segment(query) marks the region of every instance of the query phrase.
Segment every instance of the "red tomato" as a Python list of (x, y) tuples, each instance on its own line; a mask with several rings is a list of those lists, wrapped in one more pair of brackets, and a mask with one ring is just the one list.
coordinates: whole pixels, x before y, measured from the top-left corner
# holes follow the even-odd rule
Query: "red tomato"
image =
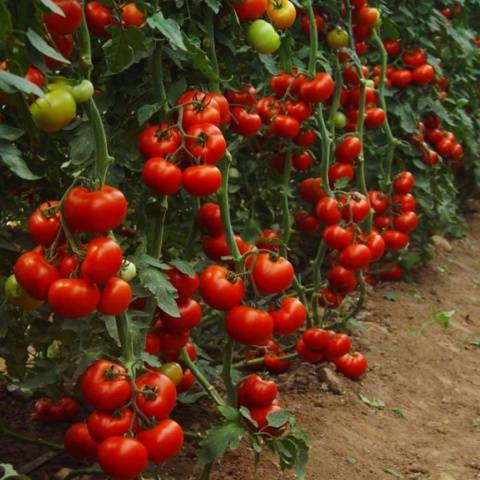
[(133, 414), (133, 410), (126, 408), (121, 410), (117, 410), (112, 413), (110, 412), (94, 410), (89, 416), (87, 421), (88, 431), (92, 438), (98, 442), (101, 442), (109, 437), (116, 436), (121, 436), (129, 431), (130, 427), (134, 425), (132, 424)]
[(373, 231), (367, 238), (367, 247), (369, 248), (371, 255), (371, 262), (376, 261), (382, 257), (385, 251), (386, 246), (383, 237), (379, 234)]
[(96, 1), (88, 2), (85, 7), (86, 17), (87, 23), (90, 31), (95, 35), (101, 37), (105, 37), (109, 35), (106, 29), (108, 26), (116, 23), (115, 19), (110, 8), (104, 6), (100, 3)]
[(428, 142), (432, 144), (436, 144), (438, 142), (443, 138), (443, 134), (441, 130), (428, 128), (425, 133), (425, 140)]
[(67, 396), (63, 396), (57, 402), (47, 397), (39, 398), (35, 403), (32, 410), (31, 417), (32, 420), (49, 423), (52, 422), (57, 422), (74, 419), (80, 411), (80, 407), (78, 403), (74, 398)]
[(350, 270), (361, 270), (366, 268), (370, 262), (371, 258), (371, 254), (370, 249), (366, 246), (362, 244), (354, 243), (345, 248), (340, 254), (339, 259), (340, 264), (344, 267)]
[(396, 175), (395, 180), (394, 178), (393, 186), (395, 193), (400, 194), (406, 194), (410, 192), (414, 185), (415, 181), (414, 175), (410, 172), (404, 171)]
[(307, 312), (305, 307), (301, 301), (293, 297), (283, 297), (280, 308), (269, 312), (273, 320), (274, 326), (274, 333), (282, 335), (288, 335), (294, 333), (305, 324), (307, 316)]
[(295, 144), (302, 147), (307, 148), (315, 144), (317, 137), (315, 131), (312, 129), (304, 129), (306, 130), (301, 130), (293, 140)]
[(147, 126), (142, 130), (139, 137), (138, 146), (142, 154), (146, 157), (164, 157), (174, 153), (178, 150), (181, 144), (181, 136), (180, 132), (177, 128), (165, 123), (162, 123), (157, 125)]
[(291, 263), (283, 257), (274, 258), (268, 253), (260, 253), (254, 261), (255, 262), (252, 271), (252, 276), (256, 286), (260, 293), (265, 294), (280, 293), (289, 288), (293, 281), (294, 273), (294, 269)]
[(428, 64), (423, 65), (418, 67), (414, 70), (413, 75), (413, 80), (415, 84), (422, 86), (429, 84), (435, 79), (435, 71), (432, 66)]
[(347, 198), (342, 209), (342, 215), (344, 220), (349, 222), (360, 223), (367, 218), (370, 211), (370, 207), (367, 199), (364, 195), (357, 192)]
[(42, 254), (36, 251), (31, 251), (23, 254), (16, 261), (14, 269), (15, 277), (20, 286), (32, 297), (38, 300), (47, 300), (49, 290), (54, 282), (60, 277), (58, 270), (46, 260)]
[(438, 163), (439, 159), (438, 153), (432, 150), (428, 150), (423, 152), (421, 160), (425, 165), (432, 166), (436, 165)]
[(232, 107), (230, 111), (232, 119), (231, 126), (232, 131), (240, 135), (248, 137), (256, 135), (260, 129), (262, 122), (261, 117), (256, 113), (250, 113), (242, 107)]
[(365, 118), (365, 126), (368, 128), (377, 128), (385, 123), (386, 117), (385, 111), (381, 108), (367, 108)]
[(112, 436), (103, 441), (99, 446), (98, 451), (98, 462), (103, 472), (110, 476), (120, 480), (130, 480), (135, 478), (146, 468), (148, 461), (148, 452), (145, 446), (137, 440), (132, 438), (116, 436)]
[(400, 266), (396, 265), (388, 264), (390, 265), (385, 265), (380, 274), (380, 278), (385, 281), (400, 281), (403, 275), (403, 272)]
[(176, 267), (172, 267), (166, 272), (169, 278), (171, 284), (174, 286), (177, 291), (178, 297), (178, 301), (183, 301), (194, 295), (194, 294), (198, 289), (200, 281), (198, 275), (196, 274), (192, 277), (179, 271)]
[(249, 307), (244, 305), (240, 305), (235, 307), (229, 311), (225, 319), (227, 332), (233, 339), (243, 344), (250, 345), (263, 345), (271, 336), (273, 332), (273, 320), (268, 312)]
[(137, 8), (135, 2), (130, 2), (122, 6), (122, 11), (121, 15), (124, 23), (126, 27), (133, 26), (140, 27), (144, 24), (145, 16), (143, 12)]
[(394, 223), (395, 229), (401, 232), (408, 234), (416, 228), (418, 224), (418, 219), (416, 213), (412, 211), (401, 214), (394, 218)]
[(320, 178), (307, 178), (300, 183), (299, 189), (299, 193), (302, 198), (307, 202), (316, 203), (326, 195), (322, 187), (322, 182)]
[(404, 53), (402, 59), (405, 64), (411, 67), (416, 67), (426, 64), (427, 60), (426, 54), (424, 50), (420, 48), (411, 49)]
[(388, 208), (389, 202), (388, 197), (382, 192), (373, 190), (368, 192), (368, 196), (371, 207), (373, 208), (376, 214), (380, 214), (384, 212)]
[(362, 150), (362, 144), (359, 138), (355, 136), (348, 136), (340, 143), (338, 145), (335, 151), (337, 161), (344, 163), (353, 165), (359, 156)]
[(83, 187), (75, 187), (67, 194), (63, 206), (65, 218), (70, 228), (88, 233), (99, 232), (105, 232), (117, 228), (121, 223), (125, 217), (127, 212), (127, 202), (123, 193), (119, 190), (108, 185), (103, 185), (100, 190), (91, 191)]
[(327, 347), (325, 353), (326, 358), (331, 361), (332, 361), (344, 355), (350, 351), (351, 345), (351, 340), (349, 336), (345, 334), (331, 332)]
[(212, 265), (205, 268), (200, 277), (200, 293), (203, 299), (209, 306), (218, 310), (229, 310), (235, 306), (239, 305), (243, 300), (245, 293), (244, 285), (242, 279), (232, 272), (219, 265)]
[[(360, 102), (360, 98), (361, 92), (360, 87), (356, 87), (350, 90), (349, 97), (349, 101), (350, 105), (356, 108), (359, 108)], [(366, 105), (377, 104), (378, 102), (378, 97), (377, 93), (375, 89), (371, 87), (366, 87), (365, 94), (365, 99)]]
[(211, 92), (206, 95), (217, 103), (218, 109), (220, 113), (221, 125), (229, 125), (231, 121), (230, 109), (229, 108), (229, 103), (225, 96), (219, 93)]
[(127, 310), (132, 300), (132, 291), (130, 285), (122, 279), (118, 277), (112, 276), (106, 283), (101, 293), (100, 300), (97, 309), (105, 315), (119, 315)]
[[(51, 37), (55, 45), (58, 52), (66, 59), (70, 58), (73, 52), (74, 46), (74, 40), (71, 34), (65, 35), (55, 35)], [(52, 70), (59, 67), (64, 65), (63, 63), (56, 60), (47, 56), (45, 58), (46, 65)]]
[(174, 334), (191, 330), (199, 324), (202, 316), (202, 310), (199, 303), (190, 298), (184, 300), (178, 304), (180, 315), (180, 317), (173, 317), (164, 313), (160, 314), (160, 318), (166, 332)]
[(280, 114), (275, 117), (270, 125), (270, 132), (274, 135), (284, 138), (292, 139), (292, 138), (296, 137), (300, 130), (300, 124), (297, 119), (287, 115)]
[(346, 354), (339, 358), (334, 361), (337, 370), (344, 375), (352, 380), (356, 380), (363, 376), (367, 369), (368, 364), (367, 360), (364, 356), (357, 352), (351, 354)]
[[(301, 11), (300, 17), (301, 27), (304, 33), (308, 35), (310, 34), (310, 24), (309, 17), (306, 13), (302, 12)], [(317, 33), (322, 31), (324, 27), (325, 23), (325, 20), (323, 16), (318, 12), (314, 12), (314, 19), (317, 31)]]
[(28, 80), (36, 85), (41, 88), (45, 85), (46, 81), (44, 74), (38, 69), (34, 66), (30, 66), (27, 71), (25, 77), (26, 80)]
[(39, 244), (45, 247), (49, 247), (53, 243), (57, 236), (60, 228), (60, 213), (57, 208), (59, 201), (47, 201), (49, 202), (44, 202), (33, 212), (28, 221), (28, 230), (33, 239)]
[(342, 293), (348, 293), (354, 290), (357, 285), (357, 281), (353, 272), (344, 268), (340, 266), (329, 269), (326, 276), (334, 289)]
[[(358, 85), (360, 82), (360, 77), (355, 66), (351, 64), (348, 64), (344, 67), (343, 74), (345, 82), (354, 85)], [(363, 78), (368, 78), (369, 70), (367, 66), (362, 66), (362, 70)]]
[(353, 241), (353, 230), (350, 228), (344, 228), (338, 224), (334, 224), (326, 227), (323, 233), (323, 239), (328, 246), (333, 249), (341, 251), (348, 247)]
[(393, 57), (395, 57), (399, 55), (401, 51), (401, 44), (398, 40), (386, 39), (383, 41), (385, 49), (387, 52), (388, 56)]
[(399, 231), (393, 230), (386, 230), (382, 235), (386, 245), (386, 248), (390, 250), (400, 250), (404, 248), (408, 245), (409, 241), (408, 235)]
[(184, 440), (184, 435), (182, 427), (176, 422), (170, 419), (164, 419), (152, 428), (140, 431), (137, 436), (138, 440), (145, 446), (148, 452), (149, 460), (158, 463), (163, 463), (176, 456), (183, 446)]
[(288, 100), (284, 103), (284, 107), (287, 115), (294, 118), (301, 123), (308, 119), (313, 113), (311, 108), (309, 104), (303, 101), (294, 101)]
[(182, 186), (182, 171), (177, 166), (161, 157), (152, 157), (144, 165), (142, 173), (143, 179), (146, 185), (159, 193), (163, 195), (171, 195), (176, 193)]
[(132, 387), (130, 381), (126, 375), (127, 371), (123, 366), (105, 359), (100, 359), (88, 367), (80, 378), (80, 386), (83, 397), (89, 403), (96, 409), (101, 410), (114, 410), (120, 408), (128, 402), (132, 395)]
[(81, 272), (83, 277), (91, 283), (96, 283), (103, 284), (112, 276), (118, 272), (123, 262), (123, 253), (121, 248), (114, 240), (109, 237), (97, 237), (87, 244), (85, 257), (81, 265)]
[(329, 343), (330, 335), (328, 331), (318, 328), (314, 327), (306, 330), (301, 337), (304, 343), (307, 348), (314, 352), (322, 352), (326, 350)]
[(392, 72), (389, 78), (391, 81), (393, 86), (397, 87), (402, 89), (408, 87), (412, 83), (413, 79), (413, 75), (411, 71), (407, 69), (403, 69)]
[(190, 369), (186, 369), (183, 373), (183, 375), (182, 379), (178, 385), (176, 387), (177, 394), (179, 394), (188, 391), (192, 388), (195, 383), (196, 380)]
[(440, 154), (443, 157), (447, 157), (451, 155), (455, 146), (454, 142), (450, 139), (447, 137), (442, 138), (442, 139), (435, 143), (435, 149), (439, 155)]
[(185, 132), (188, 136), (186, 143), (186, 148), (194, 157), (198, 158), (203, 162), (212, 165), (219, 161), (224, 156), (226, 149), (226, 142), (220, 129), (215, 125), (207, 123), (200, 123), (192, 126)]
[(275, 252), (279, 250), (279, 247), (281, 242), (281, 238), (280, 234), (276, 231), (272, 229), (267, 229), (262, 231), (256, 243), (257, 249), (263, 249), (270, 250)]
[(186, 347), (188, 343), (189, 335), (189, 331), (183, 331), (176, 333), (170, 333), (164, 330), (159, 330), (158, 332), (159, 338), (161, 345), (163, 359), (168, 362), (177, 361), (180, 353), (181, 348)]
[[(227, 244), (226, 239), (224, 234), (220, 234), (219, 236), (214, 237), (206, 236), (203, 241), (203, 249), (207, 257), (215, 261), (220, 261), (222, 257), (231, 256), (231, 252)], [(235, 241), (240, 252), (242, 254), (249, 250), (249, 246), (240, 237), (236, 235), (235, 237)]]
[(343, 163), (333, 163), (328, 170), (328, 174), (329, 182), (332, 187), (334, 186), (336, 182), (342, 179), (346, 179), (350, 181), (354, 178), (355, 172), (352, 165)]
[(269, 97), (264, 97), (258, 100), (256, 108), (256, 112), (264, 123), (270, 123), (271, 119), (282, 112), (282, 107), (280, 101), (271, 96)]
[(74, 423), (68, 430), (65, 435), (64, 442), (65, 450), (73, 457), (80, 460), (87, 459), (96, 459), (97, 457), (98, 443), (90, 436), (86, 423)]
[(339, 223), (342, 217), (341, 211), (340, 211), (338, 203), (334, 198), (330, 197), (324, 197), (316, 204), (315, 211), (317, 216), (321, 222), (327, 225), (330, 225)]
[(300, 95), (303, 100), (307, 102), (318, 103), (326, 101), (333, 93), (335, 89), (335, 85), (333, 79), (328, 73), (323, 72), (317, 74), (313, 80), (309, 80), (304, 83), (300, 89)]
[(216, 192), (221, 187), (222, 177), (220, 170), (216, 167), (212, 165), (196, 165), (186, 168), (183, 172), (182, 180), (184, 188), (192, 195), (199, 197), (203, 197), (211, 195)]
[(367, 6), (363, 6), (363, 7), (359, 9), (355, 16), (357, 23), (363, 26), (371, 28), (377, 23), (380, 18), (380, 13), (378, 9)]
[(264, 363), (265, 367), (270, 373), (275, 374), (279, 374), (284, 373), (289, 370), (290, 365), (290, 361), (282, 359), (287, 355), (280, 353), (281, 354), (274, 353), (269, 353), (264, 356)]
[(247, 84), (243, 84), (239, 90), (229, 90), (225, 91), (225, 96), (228, 101), (232, 106), (241, 105), (251, 107), (256, 103), (257, 99), (257, 93), (255, 88), (251, 85)]
[(279, 411), (284, 410), (278, 404), (274, 403), (270, 405), (262, 408), (254, 408), (250, 409), (250, 417), (257, 423), (257, 427), (255, 427), (255, 430), (267, 433), (270, 435), (277, 436), (281, 435), (284, 431), (284, 427), (275, 428), (271, 427), (268, 427), (268, 416), (273, 413)]
[(54, 0), (55, 4), (62, 10), (64, 14), (63, 16), (53, 12), (43, 15), (43, 20), (48, 30), (51, 35), (65, 35), (74, 33), (80, 26), (82, 19), (82, 5), (76, 0)]
[(257, 375), (248, 375), (240, 384), (237, 391), (237, 400), (239, 406), (245, 406), (249, 408), (259, 408), (266, 407), (272, 404), (276, 397), (278, 392), (276, 384), (272, 381), (263, 380), (262, 378)]
[(155, 356), (159, 354), (161, 350), (161, 340), (159, 335), (155, 333), (149, 333), (146, 335), (145, 346), (145, 351), (150, 354)]
[(408, 193), (403, 195), (392, 195), (392, 202), (397, 208), (397, 209), (404, 213), (410, 211), (414, 211), (416, 208), (416, 203), (415, 199), (412, 194)]
[(309, 233), (315, 232), (319, 228), (320, 224), (319, 220), (314, 216), (305, 211), (298, 211), (295, 215), (295, 224), (298, 230)]
[(295, 348), (300, 358), (305, 361), (311, 363), (317, 363), (321, 362), (324, 358), (322, 352), (313, 351), (307, 347), (302, 337), (299, 337), (296, 342)]
[(216, 203), (211, 202), (207, 202), (200, 207), (197, 213), (197, 218), (200, 228), (202, 232), (212, 236), (220, 235), (223, 231), (223, 225), (222, 223), (220, 206)]
[(235, 11), (240, 21), (248, 21), (255, 20), (263, 16), (267, 9), (268, 4), (266, 0), (241, 0), (240, 2), (232, 4)]
[(176, 389), (174, 383), (165, 375), (161, 373), (152, 371), (141, 375), (137, 378), (135, 382), (138, 392), (136, 396), (137, 407), (147, 416), (155, 417), (158, 421), (168, 417), (174, 408), (176, 400)]
[(193, 98), (188, 102), (183, 103), (183, 110), (182, 125), (185, 130), (192, 126), (200, 124), (211, 124), (217, 126), (221, 124), (221, 117), (219, 108), (217, 102), (212, 98), (202, 92), (197, 92)]
[(314, 160), (312, 156), (308, 151), (304, 151), (303, 153), (297, 154), (292, 157), (292, 164), (296, 171), (303, 171), (307, 170), (312, 167)]

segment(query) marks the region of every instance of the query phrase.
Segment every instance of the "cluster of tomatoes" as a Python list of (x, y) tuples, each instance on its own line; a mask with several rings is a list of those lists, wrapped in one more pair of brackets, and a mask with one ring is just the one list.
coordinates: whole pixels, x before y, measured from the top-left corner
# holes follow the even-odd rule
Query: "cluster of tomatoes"
[[(7, 297), (9, 301), (26, 309), (34, 309), (46, 301), (52, 310), (58, 315), (64, 318), (78, 318), (88, 316), (96, 310), (106, 315), (117, 315), (123, 313), (128, 307), (132, 298), (131, 288), (127, 281), (132, 278), (131, 269), (122, 272), (126, 280), (117, 276), (124, 265), (122, 249), (114, 239), (103, 234), (121, 225), (127, 211), (127, 203), (122, 191), (104, 184), (99, 190), (90, 190), (84, 187), (73, 187), (66, 195), (61, 205), (56, 201), (44, 202), (33, 212), (28, 222), (28, 230), (38, 246), (20, 256), (15, 263), (14, 274), (7, 280), (6, 287)], [(76, 245), (74, 238), (89, 239), (80, 246)], [(71, 238), (66, 242), (67, 231)]]
[(80, 406), (77, 400), (69, 396), (63, 396), (57, 401), (50, 399), (52, 398), (45, 397), (39, 398), (35, 403), (32, 410), (31, 415), (32, 420), (48, 423), (62, 422), (65, 421), (72, 420), (77, 417), (80, 411)]
[(106, 475), (125, 480), (136, 478), (146, 467), (149, 461), (162, 464), (177, 454), (183, 446), (184, 436), (181, 426), (169, 417), (175, 406), (177, 394), (175, 386), (168, 376), (161, 372), (151, 369), (137, 376), (133, 383), (126, 370), (122, 365), (102, 358), (89, 366), (81, 376), (80, 386), (83, 397), (94, 410), (89, 415), (87, 421), (73, 424), (66, 433), (64, 441), (65, 448), (70, 455), (79, 460), (88, 459), (97, 460)]
[(462, 145), (458, 142), (453, 132), (441, 128), (441, 119), (435, 115), (430, 115), (425, 118), (425, 121), (418, 124), (419, 134), (414, 136), (412, 140), (419, 145), (422, 152), (422, 162), (429, 166), (434, 166), (438, 164), (440, 155), (445, 160), (451, 161), (452, 166), (457, 169), (462, 167), (463, 163), (464, 149)]
[(358, 352), (350, 353), (352, 342), (348, 335), (318, 328), (309, 328), (297, 339), (296, 346), (296, 350), (300, 358), (309, 363), (318, 363), (326, 361), (332, 362), (340, 373), (353, 380), (357, 380), (363, 376), (367, 369), (368, 363), (367, 359)]

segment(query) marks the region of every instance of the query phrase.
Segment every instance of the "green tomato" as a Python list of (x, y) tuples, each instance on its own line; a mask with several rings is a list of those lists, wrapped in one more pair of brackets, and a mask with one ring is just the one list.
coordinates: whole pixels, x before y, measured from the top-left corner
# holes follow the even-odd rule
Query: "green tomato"
[(26, 293), (18, 283), (14, 274), (13, 274), (8, 277), (5, 283), (4, 287), (4, 291), (5, 297), (8, 303), (15, 305), (27, 311), (34, 310), (42, 305), (43, 302), (35, 299), (31, 297)]
[(264, 20), (258, 19), (251, 23), (247, 32), (247, 38), (249, 43), (257, 52), (265, 54), (273, 54), (280, 46), (281, 42), (280, 35), (277, 33), (272, 25)]
[(75, 99), (78, 103), (82, 103), (88, 101), (93, 95), (94, 91), (94, 87), (92, 83), (88, 80), (84, 80), (77, 85), (73, 87), (72, 93)]
[(328, 32), (326, 38), (327, 43), (329, 47), (335, 49), (339, 49), (347, 47), (349, 42), (349, 36), (347, 32), (339, 26), (338, 26)]
[(335, 120), (334, 118), (335, 123), (335, 127), (338, 129), (342, 129), (346, 126), (347, 122), (347, 118), (345, 114), (341, 112), (337, 112), (335, 115)]
[(60, 90), (64, 90), (70, 92), (68, 93), (72, 93), (73, 89), (72, 85), (70, 83), (66, 78), (62, 77), (56, 77), (54, 80), (47, 85), (47, 90), (49, 91)]
[(366, 87), (373, 88), (375, 88), (375, 84), (374, 80), (370, 79), (366, 80), (365, 83)]
[(136, 267), (134, 263), (127, 260), (125, 260), (120, 271), (120, 276), (124, 281), (129, 282), (134, 278), (136, 277), (137, 273)]
[(30, 111), (34, 121), (37, 126), (42, 132), (53, 133), (58, 131), (69, 125), (76, 115), (76, 103), (74, 98), (71, 93), (61, 88), (54, 88), (54, 89), (36, 100), (30, 107)]
[(176, 386), (182, 381), (183, 377), (183, 370), (180, 364), (173, 362), (163, 364), (160, 368), (160, 372), (167, 376)]

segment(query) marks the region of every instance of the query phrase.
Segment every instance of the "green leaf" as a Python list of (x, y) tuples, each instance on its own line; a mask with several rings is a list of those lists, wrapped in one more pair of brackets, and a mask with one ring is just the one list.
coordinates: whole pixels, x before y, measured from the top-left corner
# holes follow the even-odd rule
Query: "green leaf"
[(380, 410), (384, 408), (385, 407), (385, 403), (383, 401), (375, 399), (370, 400), (370, 399), (360, 394), (359, 397), (360, 399), (363, 403), (371, 408)]
[(60, 53), (46, 42), (43, 38), (39, 36), (36, 32), (29, 28), (27, 32), (27, 37), (31, 44), (35, 48), (41, 53), (62, 63), (69, 64), (72, 63), (63, 57)]
[(116, 320), (115, 316), (103, 316), (101, 317), (105, 324), (106, 329), (110, 337), (114, 340), (118, 347), (119, 345), (120, 347), (120, 342), (119, 335), (117, 327)]
[(274, 428), (279, 428), (283, 426), (288, 423), (291, 416), (288, 411), (284, 410), (274, 412), (270, 413), (267, 417), (268, 425)]
[(257, 55), (259, 56), (260, 60), (269, 74), (273, 75), (277, 75), (279, 73), (279, 69), (276, 62), (274, 57), (271, 55), (261, 54)]
[(167, 279), (166, 275), (156, 268), (148, 267), (140, 272), (140, 281), (143, 287), (152, 293), (157, 302), (158, 307), (167, 314), (173, 317), (178, 318), (180, 315), (176, 301), (176, 290)]
[(205, 2), (208, 6), (214, 13), (218, 14), (220, 10), (221, 4), (219, 0), (205, 0)]
[(11, 16), (9, 10), (7, 6), (7, 0), (0, 0), (0, 40), (3, 40), (12, 30), (12, 25)]
[(240, 416), (240, 412), (236, 408), (229, 406), (226, 405), (218, 407), (218, 409), (222, 415), (224, 417), (229, 421), (238, 421), (238, 420)]
[(5, 165), (14, 173), (19, 177), (25, 180), (36, 180), (41, 178), (41, 177), (33, 173), (29, 168), (21, 156), (21, 152), (17, 148), (15, 145), (0, 141), (0, 158)]
[(180, 96), (187, 88), (187, 84), (186, 79), (182, 77), (168, 86), (167, 93), (167, 98), (169, 102), (169, 103), (173, 105)]
[(109, 28), (112, 37), (102, 46), (104, 51), (109, 72), (114, 74), (119, 73), (134, 63), (134, 52), (132, 47), (127, 42), (125, 31), (120, 27), (113, 26)]
[(196, 273), (191, 264), (188, 262), (184, 260), (180, 259), (175, 259), (171, 261), (170, 260), (170, 264), (177, 268), (180, 272), (186, 275), (191, 278), (195, 277)]
[(43, 96), (43, 92), (38, 86), (22, 77), (0, 69), (0, 80), (9, 86), (13, 88), (26, 94), (34, 94), (38, 96)]
[(147, 104), (143, 105), (138, 109), (137, 114), (137, 121), (139, 125), (143, 125), (145, 123), (156, 113), (162, 108), (162, 103), (156, 103), (152, 104)]
[(236, 449), (244, 436), (247, 432), (245, 428), (240, 424), (235, 422), (228, 422), (208, 429), (206, 438), (201, 443), (201, 448), (198, 457), (199, 464), (203, 467), (210, 463), (225, 452), (228, 448), (232, 449)]
[(451, 310), (449, 311), (442, 311), (436, 312), (432, 314), (432, 319), (433, 321), (438, 323), (444, 327), (444, 328), (448, 328), (450, 319), (456, 312), (455, 310)]
[(179, 24), (175, 20), (170, 18), (166, 19), (160, 11), (147, 19), (147, 23), (150, 27), (159, 31), (166, 38), (173, 49), (178, 50), (185, 51), (188, 49), (185, 45), (182, 37), (182, 33)]
[(42, 4), (46, 6), (48, 9), (57, 14), (63, 17), (65, 17), (65, 13), (64, 12), (54, 1), (50, 0), (40, 0)]
[(140, 356), (141, 359), (145, 362), (154, 367), (160, 367), (161, 363), (159, 359), (155, 356), (146, 352), (142, 352)]
[(0, 139), (1, 139), (9, 141), (14, 141), (18, 139), (25, 134), (24, 130), (8, 125), (2, 124), (0, 126)]
[(132, 260), (137, 266), (141, 268), (143, 266), (150, 266), (159, 268), (163, 270), (169, 269), (169, 266), (154, 257), (144, 253), (143, 253), (138, 256), (133, 258)]
[(56, 363), (57, 364), (51, 364), (50, 368), (43, 370), (33, 370), (28, 378), (27, 378), (20, 384), (22, 388), (29, 389), (36, 389), (43, 388), (56, 382), (61, 374), (65, 369), (65, 365)]
[(184, 34), (183, 39), (194, 67), (197, 70), (208, 80), (213, 81), (218, 81), (219, 79), (218, 75), (211, 63), (209, 58), (203, 50), (194, 43)]

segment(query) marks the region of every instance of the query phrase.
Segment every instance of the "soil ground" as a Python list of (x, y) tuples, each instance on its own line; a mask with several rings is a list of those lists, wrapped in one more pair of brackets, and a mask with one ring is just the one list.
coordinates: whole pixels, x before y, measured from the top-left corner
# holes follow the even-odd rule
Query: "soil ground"
[[(379, 285), (371, 294), (364, 310), (363, 329), (354, 334), (355, 347), (368, 355), (370, 366), (368, 375), (359, 383), (333, 376), (333, 383), (319, 377), (319, 367), (304, 365), (278, 378), (283, 402), (296, 416), (311, 438), (312, 445), (307, 480), (380, 480), (384, 479), (431, 480), (480, 480), (480, 276), (480, 213), (470, 217), (470, 232), (465, 239), (453, 242), (451, 252), (447, 246), (438, 247), (434, 260), (419, 272), (414, 282)], [(229, 452), (212, 475), (214, 480), (285, 480), (295, 478), (291, 473), (279, 473), (272, 457), (266, 456), (255, 473), (252, 468), (253, 453), (245, 447), (236, 452)], [(0, 413), (21, 431), (59, 441), (61, 437), (58, 427), (32, 427), (25, 420), (29, 405), (3, 392), (0, 396)], [(10, 462), (19, 467), (45, 453), (46, 449), (0, 439), (0, 462)], [(162, 470), (162, 480), (173, 479), (189, 480), (195, 478), (194, 449), (190, 444), (179, 458)], [(51, 480), (59, 467), (72, 464), (61, 454), (29, 474), (32, 479)], [(445, 327), (433, 319), (435, 312), (454, 312)], [(366, 404), (367, 400), (384, 406), (377, 409)]]

